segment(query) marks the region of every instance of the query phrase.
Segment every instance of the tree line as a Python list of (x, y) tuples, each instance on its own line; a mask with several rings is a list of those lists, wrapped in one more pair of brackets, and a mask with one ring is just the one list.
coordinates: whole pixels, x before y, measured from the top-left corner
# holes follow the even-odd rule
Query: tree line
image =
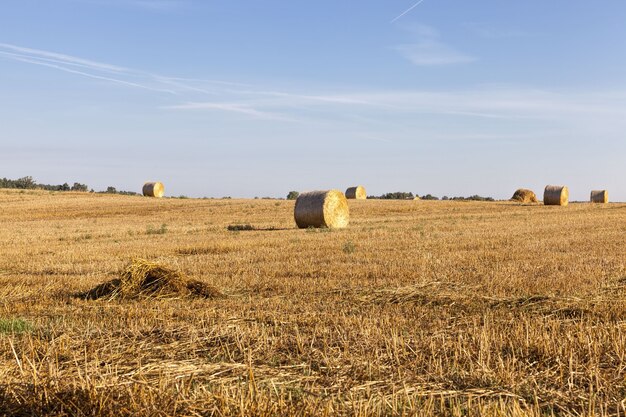
[[(75, 182), (71, 186), (67, 183), (57, 185), (45, 184), (39, 183), (30, 176), (14, 179), (0, 178), (0, 188), (32, 190), (63, 191), (86, 192), (95, 192), (94, 190), (89, 188), (88, 185)], [(106, 191), (102, 191), (101, 193), (132, 195), (138, 195), (138, 193), (126, 191), (117, 191), (115, 187), (109, 186)]]

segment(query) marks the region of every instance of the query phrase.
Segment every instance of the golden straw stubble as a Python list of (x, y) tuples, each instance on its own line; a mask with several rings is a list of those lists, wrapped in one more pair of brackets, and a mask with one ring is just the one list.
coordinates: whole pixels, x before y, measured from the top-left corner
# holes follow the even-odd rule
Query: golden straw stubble
[(552, 205), (567, 206), (569, 201), (569, 191), (567, 186), (561, 186), (547, 185), (544, 191), (544, 197), (543, 199), (544, 205)]
[(590, 201), (592, 203), (600, 203), (604, 204), (608, 203), (609, 200), (608, 195), (608, 191), (606, 190), (593, 190), (592, 192), (591, 190)]
[(345, 195), (347, 199), (366, 199), (367, 195), (366, 191), (364, 187), (359, 185), (360, 186), (351, 187), (347, 189)]
[(349, 222), (349, 211), (347, 199), (341, 191), (337, 190), (330, 190), (328, 191), (313, 191), (300, 194), (295, 203), (294, 216), (296, 224), (300, 228), (316, 227), (341, 228), (347, 227)]
[(142, 191), (144, 196), (160, 198), (164, 196), (164, 187), (163, 183), (159, 182), (146, 182), (143, 187)]

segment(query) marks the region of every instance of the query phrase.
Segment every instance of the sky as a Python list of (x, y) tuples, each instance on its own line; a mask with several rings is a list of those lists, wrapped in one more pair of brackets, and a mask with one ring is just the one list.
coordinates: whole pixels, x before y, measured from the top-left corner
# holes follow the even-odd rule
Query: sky
[(626, 201), (626, 8), (624, 0), (581, 1), (577, 0), (341, 0), (2, 0), (0, 7), (0, 177), (14, 178), (30, 176), (43, 183), (82, 182), (99, 191), (113, 185), (119, 190), (140, 191), (144, 181), (162, 181), (169, 196), (212, 197), (285, 197), (289, 190), (341, 189), (361, 183), (373, 195), (396, 191), (453, 196), (480, 195), (508, 199), (517, 188), (531, 188), (541, 197), (545, 184), (568, 185), (572, 200), (588, 200), (591, 189), (608, 189), (611, 200)]

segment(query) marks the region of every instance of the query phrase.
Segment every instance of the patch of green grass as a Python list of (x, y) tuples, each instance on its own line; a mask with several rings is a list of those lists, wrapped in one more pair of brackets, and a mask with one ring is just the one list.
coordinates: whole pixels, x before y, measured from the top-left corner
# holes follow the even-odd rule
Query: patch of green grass
[(355, 244), (351, 241), (347, 241), (344, 245), (343, 248), (343, 252), (347, 254), (353, 254), (356, 249), (356, 248)]
[(90, 233), (86, 233), (88, 234), (84, 234), (75, 238), (74, 240), (77, 241), (85, 240), (89, 240), (93, 238), (93, 235)]
[(147, 235), (164, 234), (168, 232), (167, 226), (164, 222), (160, 228), (155, 228), (151, 225), (148, 226), (146, 232)]
[(32, 331), (33, 327), (31, 323), (21, 318), (0, 318), (0, 334), (20, 334)]

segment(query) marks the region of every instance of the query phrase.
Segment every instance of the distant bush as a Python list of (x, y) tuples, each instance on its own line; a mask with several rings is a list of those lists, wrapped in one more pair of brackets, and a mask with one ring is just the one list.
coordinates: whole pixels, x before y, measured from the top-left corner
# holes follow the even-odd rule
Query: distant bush
[(450, 198), (450, 200), (457, 201), (495, 201), (494, 198), (490, 197), (484, 197), (477, 195), (471, 195), (473, 196), (465, 197), (454, 197)]
[(426, 195), (419, 197), (423, 200), (439, 200), (439, 198), (430, 194), (426, 194)]
[(297, 191), (289, 191), (286, 198), (288, 199), (286, 200), (294, 200), (298, 198), (300, 193)]
[(414, 197), (413, 193), (411, 192), (390, 192), (392, 193), (387, 193), (380, 196), (369, 196), (366, 198), (371, 199), (383, 199), (402, 200), (413, 199)]
[(255, 229), (252, 225), (248, 224), (232, 224), (227, 227), (227, 230), (232, 231), (248, 231), (255, 230)]
[(109, 185), (105, 191), (97, 192), (100, 193), (109, 194), (128, 195), (137, 196), (135, 195), (140, 195), (139, 193), (128, 191), (119, 191), (114, 187)]

